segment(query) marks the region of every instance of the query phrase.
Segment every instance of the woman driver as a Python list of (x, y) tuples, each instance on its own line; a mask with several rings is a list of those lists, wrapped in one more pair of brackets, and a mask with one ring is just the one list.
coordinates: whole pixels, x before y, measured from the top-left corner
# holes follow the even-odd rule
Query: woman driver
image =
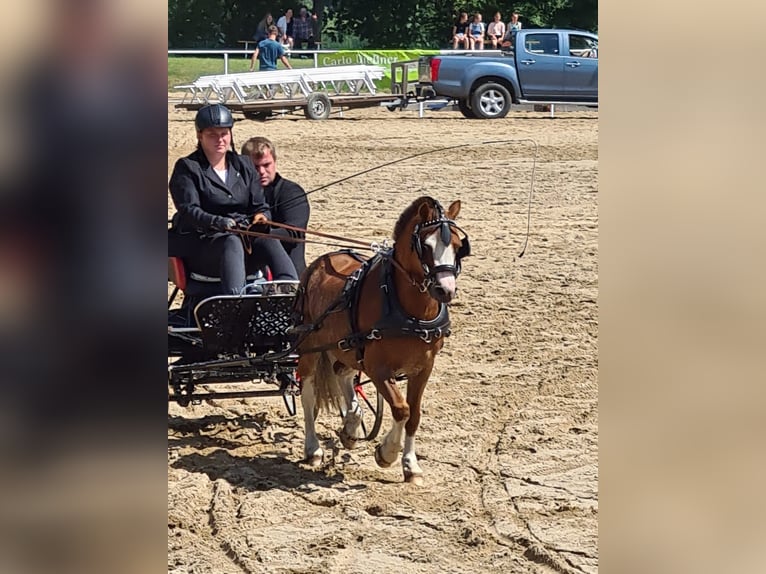
[(245, 286), (247, 273), (268, 264), (275, 280), (297, 280), (297, 274), (289, 257), (279, 241), (263, 237), (253, 238), (251, 254), (246, 254), (241, 237), (228, 231), (239, 224), (262, 223), (272, 217), (251, 158), (236, 154), (232, 138), (233, 119), (229, 109), (220, 104), (209, 104), (199, 109), (195, 119), (198, 143), (196, 151), (176, 162), (169, 184), (170, 192), (177, 212), (173, 219), (173, 228), (181, 241), (183, 253), (176, 253), (186, 260), (191, 270), (212, 275), (220, 274), (223, 294), (240, 294)]

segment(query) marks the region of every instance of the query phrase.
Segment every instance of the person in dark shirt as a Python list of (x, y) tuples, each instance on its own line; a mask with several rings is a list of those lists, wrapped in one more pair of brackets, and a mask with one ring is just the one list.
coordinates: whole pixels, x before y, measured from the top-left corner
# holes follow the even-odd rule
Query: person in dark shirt
[(313, 35), (312, 20), (311, 20), (305, 7), (301, 7), (298, 17), (293, 19), (293, 25), (294, 39), (293, 44), (295, 49), (299, 50), (303, 50), (305, 45), (308, 50), (312, 50), (316, 48)]
[(452, 31), (453, 35), (452, 39), (453, 43), (452, 49), (457, 49), (460, 43), (465, 49), (469, 49), (470, 45), (469, 33), (469, 27), (468, 14), (465, 12), (461, 12), (459, 19), (454, 25)]
[(198, 143), (197, 151), (176, 161), (169, 185), (170, 192), (177, 211), (169, 237), (169, 255), (181, 257), (188, 261), (191, 270), (210, 275), (220, 274), (223, 294), (240, 294), (245, 286), (247, 272), (268, 265), (275, 280), (297, 280), (297, 274), (289, 257), (279, 241), (263, 237), (251, 238), (251, 252), (247, 254), (242, 239), (229, 231), (237, 227), (264, 223), (272, 217), (251, 158), (239, 155), (234, 151), (232, 137), (233, 118), (229, 109), (220, 104), (208, 104), (199, 109), (195, 119)]
[[(277, 172), (277, 153), (275, 145), (265, 137), (253, 137), (243, 144), (241, 154), (250, 157), (260, 178), (260, 183), (263, 187), (266, 200), (270, 207), (272, 221), (306, 229), (310, 215), (310, 209), (305, 190), (298, 184), (284, 178)], [(286, 238), (282, 243), (296, 268), (296, 272), (300, 275), (306, 267), (305, 256), (305, 243), (290, 241), (290, 238), (304, 239), (305, 234), (291, 230), (281, 229), (271, 230), (271, 234), (280, 235)]]
[(267, 12), (258, 24), (253, 38), (257, 43), (267, 38), (268, 36), (268, 30), (271, 25), (275, 25), (275, 22), (271, 13)]

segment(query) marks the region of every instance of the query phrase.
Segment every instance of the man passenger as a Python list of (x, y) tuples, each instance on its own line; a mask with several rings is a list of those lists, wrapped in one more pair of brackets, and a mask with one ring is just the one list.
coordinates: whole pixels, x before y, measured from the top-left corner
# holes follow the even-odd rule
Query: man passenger
[[(310, 209), (305, 191), (299, 184), (284, 178), (277, 171), (277, 153), (275, 145), (268, 139), (260, 136), (251, 138), (243, 144), (240, 154), (250, 156), (260, 178), (260, 183), (264, 190), (266, 201), (270, 207), (272, 221), (305, 229), (308, 224)], [(299, 276), (306, 267), (305, 256), (305, 244), (301, 242), (293, 242), (288, 239), (293, 238), (303, 239), (305, 234), (290, 230), (276, 228), (271, 230), (271, 234), (288, 238), (281, 242), (293, 263)]]

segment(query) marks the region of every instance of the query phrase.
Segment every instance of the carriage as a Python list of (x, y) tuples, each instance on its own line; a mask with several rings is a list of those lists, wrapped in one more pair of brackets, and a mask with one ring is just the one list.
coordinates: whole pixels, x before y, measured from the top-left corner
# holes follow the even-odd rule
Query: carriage
[[(180, 257), (169, 257), (169, 276), (173, 288), (168, 301), (168, 400), (185, 407), (206, 400), (281, 396), (289, 415), (296, 415), (296, 398), (301, 394), (301, 383), (296, 374), (298, 355), (294, 347), (298, 337), (292, 332), (292, 313), (298, 281), (271, 281), (268, 269), (248, 276), (248, 284), (241, 296), (218, 294), (219, 279), (190, 271)], [(363, 439), (372, 441), (377, 435), (382, 424), (383, 399), (369, 379), (363, 379), (360, 371), (353, 383), (363, 414), (362, 423)], [(345, 414), (342, 408), (339, 413), (342, 418)]]
[[(301, 395), (305, 431), (304, 462), (315, 467), (322, 464), (324, 454), (316, 434), (315, 419), (320, 410), (338, 411), (343, 421), (338, 435), (344, 447), (352, 449), (358, 441), (375, 439), (381, 427), (384, 400), (389, 404), (393, 420), (392, 427), (375, 449), (375, 462), (382, 467), (390, 467), (400, 454), (405, 481), (421, 485), (423, 478), (415, 451), (415, 435), (420, 421), (422, 396), (436, 357), (451, 329), (447, 305), (456, 293), (462, 258), (471, 254), (468, 236), (454, 221), (462, 206), (458, 199), (445, 210), (437, 200), (425, 195), (412, 202), (397, 219), (393, 234), (394, 244), (367, 257), (346, 248), (316, 258), (303, 273), (300, 281), (271, 281), (267, 271), (251, 278), (242, 295), (215, 295), (215, 278), (188, 275), (182, 261), (172, 257), (169, 275), (176, 286), (169, 300), (169, 400), (185, 405), (206, 399), (282, 395), (289, 414), (295, 414), (295, 397)], [(255, 389), (199, 392), (199, 387), (237, 383), (272, 385), (271, 390)], [(180, 308), (171, 309), (179, 290), (185, 294)], [(401, 393), (396, 382), (407, 379), (406, 394)]]

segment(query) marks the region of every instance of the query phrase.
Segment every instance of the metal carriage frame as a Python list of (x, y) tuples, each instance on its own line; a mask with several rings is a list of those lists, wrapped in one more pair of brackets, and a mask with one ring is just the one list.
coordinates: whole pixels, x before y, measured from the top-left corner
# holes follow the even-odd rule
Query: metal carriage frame
[[(296, 398), (301, 394), (301, 383), (297, 376), (298, 354), (295, 349), (297, 338), (292, 329), (292, 312), (295, 300), (297, 281), (267, 281), (262, 277), (249, 284), (241, 295), (217, 295), (208, 287), (206, 295), (188, 295), (186, 278), (169, 277), (176, 286), (168, 300), (168, 401), (186, 406), (208, 400), (282, 396), (287, 412), (293, 417), (297, 412)], [(354, 388), (363, 414), (362, 423), (363, 439), (372, 440), (378, 435), (382, 422), (384, 400), (371, 382), (358, 372), (354, 381)], [(173, 307), (180, 289), (185, 294), (181, 307)], [(226, 385), (235, 389), (215, 390), (210, 387)], [(346, 416), (342, 409), (339, 416)]]

